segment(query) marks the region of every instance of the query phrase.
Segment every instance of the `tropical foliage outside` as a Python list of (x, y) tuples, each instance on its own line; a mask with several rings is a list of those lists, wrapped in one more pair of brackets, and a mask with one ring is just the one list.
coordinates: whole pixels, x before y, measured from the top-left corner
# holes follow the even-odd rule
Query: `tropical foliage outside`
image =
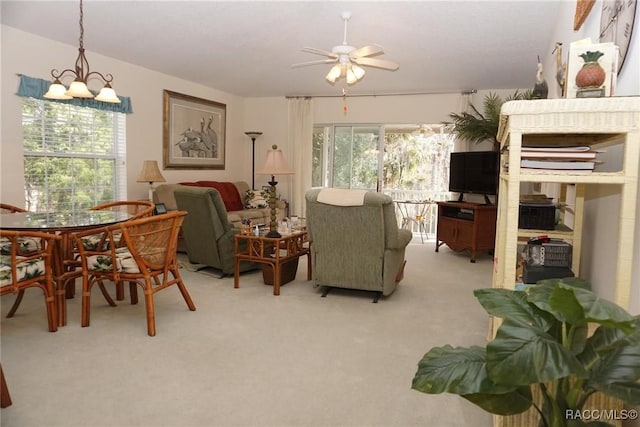
[(24, 168), (26, 208), (30, 211), (56, 211), (60, 210), (73, 211), (80, 208), (87, 208), (119, 198), (118, 166), (124, 166), (124, 149), (118, 149), (117, 139), (120, 132), (124, 135), (124, 121), (120, 113), (116, 113), (58, 103), (25, 98), (22, 113), (22, 124), (24, 140)]
[[(448, 197), (449, 157), (453, 147), (454, 135), (446, 133), (437, 133), (433, 135), (424, 135), (409, 131), (393, 130), (385, 132), (381, 169), (380, 166), (379, 137), (382, 126), (365, 127), (335, 126), (333, 130), (334, 143), (331, 150), (326, 150), (323, 144), (330, 144), (331, 127), (316, 128), (314, 135), (313, 166), (313, 186), (329, 185), (339, 188), (353, 188), (376, 189), (379, 175), (382, 186), (381, 191), (390, 194), (395, 198), (439, 199)], [(327, 161), (331, 156), (331, 162)]]

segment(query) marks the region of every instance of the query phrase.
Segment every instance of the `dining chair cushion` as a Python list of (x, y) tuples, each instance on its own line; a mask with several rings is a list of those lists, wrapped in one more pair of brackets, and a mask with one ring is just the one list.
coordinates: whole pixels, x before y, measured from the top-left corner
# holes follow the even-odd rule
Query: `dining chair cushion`
[(84, 248), (90, 251), (106, 251), (108, 248), (108, 240), (101, 234), (94, 234), (85, 236), (80, 239)]
[[(40, 250), (41, 248), (40, 240), (35, 238), (27, 237), (22, 237), (20, 236), (16, 239), (19, 245), (18, 252), (21, 253), (26, 254)], [(11, 253), (11, 241), (7, 238), (0, 238), (0, 253), (8, 255)]]
[[(26, 257), (16, 256), (16, 262), (17, 282), (43, 275), (45, 274), (45, 264), (43, 258), (31, 259), (23, 261)], [(11, 256), (1, 255), (0, 258), (0, 285), (5, 285), (14, 283), (11, 271)]]
[[(116, 271), (127, 273), (139, 273), (140, 271), (130, 252), (126, 247), (124, 247), (115, 249), (116, 257)], [(94, 271), (113, 271), (113, 258), (109, 255), (92, 255), (87, 258), (87, 265), (89, 270)]]

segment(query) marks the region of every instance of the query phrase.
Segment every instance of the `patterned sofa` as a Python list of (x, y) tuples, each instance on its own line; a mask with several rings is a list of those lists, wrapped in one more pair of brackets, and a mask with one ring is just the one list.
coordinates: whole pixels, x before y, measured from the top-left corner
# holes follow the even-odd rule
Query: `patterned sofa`
[[(230, 182), (208, 181), (199, 181), (195, 182), (185, 182), (174, 184), (162, 184), (157, 186), (154, 193), (154, 203), (164, 203), (168, 210), (176, 210), (177, 206), (174, 194), (174, 190), (180, 186), (186, 186), (209, 187), (214, 188), (220, 193), (227, 212), (228, 219), (234, 228), (240, 228), (243, 219), (250, 219), (253, 224), (261, 225), (270, 223), (270, 210), (267, 205), (267, 201), (257, 192), (250, 191), (249, 185), (245, 181)], [(277, 217), (280, 221), (285, 215), (285, 202), (281, 200), (277, 200)]]

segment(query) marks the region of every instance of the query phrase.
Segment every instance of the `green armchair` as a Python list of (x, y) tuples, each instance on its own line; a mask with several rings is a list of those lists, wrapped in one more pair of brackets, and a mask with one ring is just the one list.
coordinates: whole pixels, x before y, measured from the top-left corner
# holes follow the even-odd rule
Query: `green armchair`
[[(234, 274), (234, 235), (241, 231), (232, 227), (228, 219), (226, 208), (218, 191), (210, 187), (201, 187), (179, 186), (174, 192), (177, 208), (188, 212), (182, 226), (182, 232), (190, 263), (199, 265), (198, 268), (211, 267), (222, 271), (221, 277)], [(260, 268), (259, 264), (244, 262), (240, 264), (240, 272)]]
[(310, 190), (305, 193), (307, 222), (313, 266), (313, 277), (315, 284), (323, 287), (323, 297), (332, 287), (364, 290), (377, 292), (373, 302), (377, 302), (379, 295), (389, 296), (395, 290), (403, 275), (405, 260), (405, 250), (412, 237), (411, 232), (398, 227), (394, 206), (391, 197), (372, 191), (323, 188)]

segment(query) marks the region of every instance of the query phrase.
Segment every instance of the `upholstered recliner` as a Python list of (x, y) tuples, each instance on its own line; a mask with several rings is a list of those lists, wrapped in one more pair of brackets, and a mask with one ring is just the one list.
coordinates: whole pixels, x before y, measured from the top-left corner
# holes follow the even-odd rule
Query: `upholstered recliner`
[(371, 191), (324, 188), (306, 191), (306, 204), (307, 228), (311, 245), (313, 268), (313, 278), (316, 284), (324, 287), (323, 297), (333, 287), (365, 290), (376, 292), (375, 303), (380, 295), (390, 295), (395, 289), (403, 274), (405, 261), (405, 250), (412, 237), (411, 231), (398, 228), (392, 199), (388, 196)]
[[(222, 271), (222, 276), (234, 274), (234, 235), (240, 232), (240, 229), (233, 228), (228, 219), (224, 203), (218, 191), (209, 187), (180, 186), (175, 189), (174, 193), (178, 209), (189, 212), (182, 225), (183, 238), (185, 242), (190, 263), (199, 265), (203, 267), (209, 266)], [(260, 267), (252, 263), (240, 263), (240, 270), (245, 271)]]

